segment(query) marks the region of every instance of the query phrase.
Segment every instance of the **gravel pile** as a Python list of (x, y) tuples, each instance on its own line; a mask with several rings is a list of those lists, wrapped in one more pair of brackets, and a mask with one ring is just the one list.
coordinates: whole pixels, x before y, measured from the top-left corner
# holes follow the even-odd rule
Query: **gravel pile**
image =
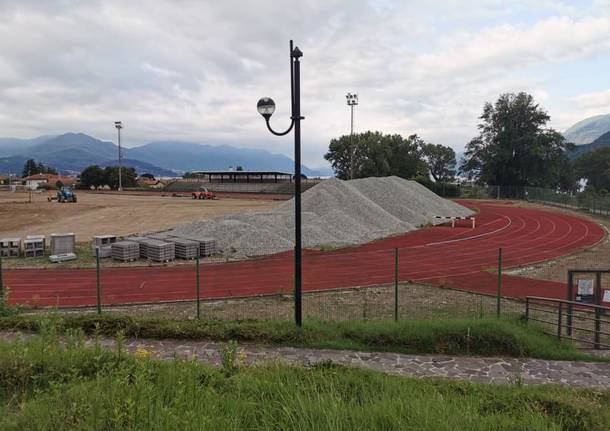
[[(434, 216), (469, 216), (472, 211), (451, 201), (441, 198), (420, 184), (397, 177), (385, 177), (343, 181), (336, 179), (327, 180), (308, 190), (302, 194), (303, 242), (305, 247), (326, 246), (343, 246), (363, 243), (384, 237), (410, 231), (428, 223), (435, 223)], [(226, 254), (249, 256), (275, 253), (293, 248), (294, 202), (290, 199), (271, 212), (236, 214), (179, 226), (167, 233), (178, 236), (197, 240), (201, 238), (217, 238), (218, 248)]]

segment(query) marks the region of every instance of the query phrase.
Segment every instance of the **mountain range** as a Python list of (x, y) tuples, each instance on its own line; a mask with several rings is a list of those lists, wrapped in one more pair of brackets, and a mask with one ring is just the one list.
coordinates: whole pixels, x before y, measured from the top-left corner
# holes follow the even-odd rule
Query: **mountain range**
[(564, 132), (564, 136), (568, 141), (578, 145), (590, 144), (602, 135), (610, 130), (610, 114), (603, 115), (599, 115), (587, 118), (576, 123)]
[[(226, 145), (207, 145), (184, 142), (164, 141), (150, 143), (136, 148), (123, 148), (123, 165), (134, 168), (139, 174), (146, 173), (167, 177), (176, 176), (185, 171), (204, 170), (226, 170), (231, 166), (241, 166), (246, 170), (260, 171), (265, 170), (293, 172), (294, 163), (289, 157), (262, 150), (239, 148)], [(30, 158), (68, 174), (78, 173), (90, 165), (108, 166), (117, 164), (118, 147), (114, 143), (100, 140), (83, 133), (68, 133), (57, 136), (43, 136), (31, 139), (0, 138), (0, 174), (15, 173), (20, 174), (26, 160)], [(316, 171), (302, 165), (303, 174), (310, 176), (331, 174), (326, 170)]]
[(568, 156), (573, 160), (589, 152), (602, 148), (610, 146), (610, 114), (590, 117), (578, 122), (564, 132), (566, 140), (578, 145)]

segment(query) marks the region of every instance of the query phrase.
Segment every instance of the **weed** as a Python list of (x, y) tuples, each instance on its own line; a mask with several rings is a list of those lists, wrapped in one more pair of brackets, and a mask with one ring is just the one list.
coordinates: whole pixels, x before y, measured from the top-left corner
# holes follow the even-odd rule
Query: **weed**
[(238, 364), (236, 363), (238, 344), (235, 340), (231, 340), (221, 344), (219, 351), (221, 362), (222, 369), (228, 374), (232, 374), (238, 370)]

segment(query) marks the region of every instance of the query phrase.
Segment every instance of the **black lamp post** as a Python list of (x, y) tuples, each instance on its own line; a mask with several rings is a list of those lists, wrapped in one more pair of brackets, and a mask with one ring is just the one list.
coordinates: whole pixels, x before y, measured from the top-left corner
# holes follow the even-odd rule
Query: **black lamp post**
[(273, 135), (282, 136), (288, 134), (294, 127), (295, 192), (294, 190), (295, 206), (295, 247), (294, 251), (295, 257), (294, 279), (295, 285), (295, 322), (298, 327), (302, 327), (302, 251), (301, 228), (301, 135), (300, 122), (305, 118), (301, 116), (300, 109), (300, 58), (303, 54), (298, 47), (293, 47), (293, 42), (291, 39), (290, 46), (291, 100), (292, 108), (291, 123), (288, 129), (283, 132), (277, 132), (272, 129), (269, 122), (271, 117), (275, 110), (275, 102), (270, 98), (263, 98), (258, 101), (257, 106), (258, 111), (264, 118), (268, 129)]

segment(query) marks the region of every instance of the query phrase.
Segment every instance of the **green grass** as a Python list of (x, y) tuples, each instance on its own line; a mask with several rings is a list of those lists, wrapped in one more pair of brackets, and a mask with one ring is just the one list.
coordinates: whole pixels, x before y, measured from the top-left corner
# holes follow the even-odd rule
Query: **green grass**
[[(97, 326), (101, 334), (112, 337), (119, 331), (123, 331), (126, 336), (162, 339), (166, 338), (220, 341), (234, 340), (261, 344), (370, 351), (388, 351), (418, 354), (436, 354), (527, 357), (557, 360), (603, 360), (579, 352), (571, 345), (544, 334), (535, 327), (514, 320), (481, 319), (436, 321), (426, 320), (418, 321), (306, 322), (301, 331), (297, 331), (292, 322), (274, 321), (175, 320), (139, 317), (58, 315), (50, 316), (59, 330), (80, 329), (91, 335)], [(0, 330), (24, 330), (37, 331), (48, 322), (49, 316), (19, 316), (0, 317)]]
[(517, 383), (509, 386), (479, 385), (439, 380), (419, 380), (386, 375), (323, 363), (308, 369), (273, 363), (259, 367), (228, 369), (212, 369), (195, 362), (178, 360), (162, 362), (128, 356), (121, 352), (104, 351), (97, 343), (93, 348), (83, 348), (83, 337), (77, 330), (70, 333), (64, 346), (58, 344), (54, 334), (46, 327), (43, 337), (24, 343), (0, 343), (0, 429), (7, 431), (20, 430), (114, 430), (180, 431), (187, 430), (407, 430), (575, 430), (600, 431), (610, 429), (610, 392), (549, 386), (524, 388)]

